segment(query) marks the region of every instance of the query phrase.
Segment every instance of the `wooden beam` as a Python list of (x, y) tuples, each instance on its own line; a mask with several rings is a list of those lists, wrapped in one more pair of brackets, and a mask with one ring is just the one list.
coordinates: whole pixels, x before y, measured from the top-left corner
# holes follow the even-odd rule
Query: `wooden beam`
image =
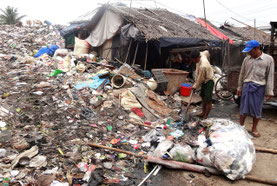
[(181, 48), (176, 48), (171, 50), (170, 53), (183, 52), (195, 50), (200, 50), (211, 49), (211, 48), (219, 50), (220, 49), (221, 49), (220, 47), (206, 46), (200, 46), (198, 47)]

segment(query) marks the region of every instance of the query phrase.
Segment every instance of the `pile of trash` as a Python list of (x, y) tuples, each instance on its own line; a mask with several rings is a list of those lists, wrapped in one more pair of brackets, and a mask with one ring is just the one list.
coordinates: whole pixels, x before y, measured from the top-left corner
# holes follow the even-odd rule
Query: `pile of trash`
[[(100, 58), (94, 53), (82, 54), (85, 47), (70, 51), (64, 48), (64, 43), (57, 30), (46, 27), (19, 27), (0, 25), (0, 85), (0, 182), (21, 185), (32, 184), (57, 186), (74, 184), (87, 185), (111, 184), (136, 185), (144, 175), (143, 160), (123, 153), (118, 153), (99, 148), (94, 148), (89, 144), (99, 144), (120, 149), (142, 155), (146, 155), (151, 152), (166, 139), (172, 144), (177, 144), (167, 153), (166, 158), (173, 157), (177, 161), (195, 162), (197, 157), (194, 153), (194, 149), (184, 143), (195, 142), (201, 132), (194, 127), (189, 127), (183, 123), (180, 113), (182, 105), (182, 99), (178, 92), (170, 96), (161, 95), (155, 92), (158, 84), (151, 76), (151, 72), (139, 70), (125, 63), (110, 61)], [(234, 169), (238, 164), (233, 161), (232, 166), (224, 169), (217, 164), (215, 165), (228, 175), (234, 170), (239, 173), (246, 174), (241, 169)], [(181, 155), (187, 152), (191, 154), (185, 157)], [(191, 135), (188, 140), (186, 130)]]
[[(128, 155), (90, 147), (89, 142), (118, 148), (140, 154), (147, 154), (150, 148), (149, 143), (144, 143), (141, 137), (156, 126), (162, 126), (175, 114), (177, 118), (181, 103), (180, 99), (176, 101), (173, 97), (161, 96), (153, 91), (157, 85), (155, 81), (149, 77), (139, 74), (129, 65), (116, 62), (110, 62), (100, 58), (93, 54), (77, 54), (64, 48), (62, 39), (56, 31), (43, 27), (38, 28), (6, 26), (1, 25), (0, 66), (1, 73), (0, 80), (1, 85), (0, 92), (0, 181), (12, 184), (38, 184), (44, 182), (54, 185), (88, 184), (96, 185), (102, 183), (107, 184), (118, 183), (131, 184), (138, 183), (140, 175), (137, 170), (144, 174), (141, 168), (144, 164), (141, 160)], [(57, 45), (53, 56), (47, 52), (38, 53), (43, 49), (50, 49), (52, 45)], [(176, 103), (168, 105), (168, 101)], [(168, 131), (175, 131), (169, 127)]]
[[(226, 119), (211, 118), (197, 122), (191, 122), (186, 124), (191, 128), (187, 131), (189, 141), (178, 143), (168, 140), (159, 132), (157, 136), (156, 130), (151, 131), (146, 137), (145, 140), (156, 141), (160, 141), (156, 148), (152, 149), (148, 154), (154, 157), (158, 157), (162, 159), (173, 160), (188, 163), (197, 163), (208, 167), (215, 168), (231, 180), (235, 180), (243, 178), (251, 171), (256, 159), (255, 148), (250, 136), (246, 130), (238, 124)], [(193, 138), (192, 135), (194, 128), (199, 131), (197, 137)], [(202, 130), (198, 130), (199, 126)], [(175, 167), (173, 163), (171, 167)]]

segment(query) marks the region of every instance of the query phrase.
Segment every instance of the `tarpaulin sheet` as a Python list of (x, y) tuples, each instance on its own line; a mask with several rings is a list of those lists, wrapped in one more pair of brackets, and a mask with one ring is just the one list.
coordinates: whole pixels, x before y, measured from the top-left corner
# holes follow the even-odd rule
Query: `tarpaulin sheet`
[(61, 36), (64, 36), (62, 37), (69, 35), (74, 32), (75, 32), (79, 29), (88, 25), (88, 23), (86, 22), (82, 23), (78, 23), (70, 25), (69, 26), (65, 28), (60, 31)]
[(111, 39), (117, 32), (121, 26), (123, 22), (123, 19), (118, 15), (108, 10), (106, 10), (102, 16), (100, 20), (96, 26), (92, 31), (89, 36), (86, 40), (91, 46), (96, 47), (100, 46), (107, 40)]
[(208, 30), (214, 35), (221, 39), (227, 40), (228, 39), (229, 39), (229, 43), (233, 44), (234, 42), (221, 32), (218, 30), (214, 28), (208, 24), (204, 21), (198, 18), (195, 20), (204, 27), (208, 28), (206, 29)]
[(120, 36), (121, 44), (126, 45), (128, 44), (130, 39), (132, 38), (136, 39), (140, 34), (139, 30), (132, 24), (130, 23), (126, 25), (125, 24), (122, 28), (121, 26), (121, 32)]
[(160, 39), (160, 47), (168, 47), (174, 45), (180, 45), (184, 47), (191, 46), (195, 46), (199, 45), (205, 41), (203, 39), (195, 38), (175, 38), (163, 37), (161, 38)]
[(53, 56), (55, 52), (59, 47), (56, 45), (51, 45), (49, 48), (45, 46), (44, 46), (35, 54), (34, 58), (36, 58), (44, 54), (45, 53), (46, 53), (51, 56)]

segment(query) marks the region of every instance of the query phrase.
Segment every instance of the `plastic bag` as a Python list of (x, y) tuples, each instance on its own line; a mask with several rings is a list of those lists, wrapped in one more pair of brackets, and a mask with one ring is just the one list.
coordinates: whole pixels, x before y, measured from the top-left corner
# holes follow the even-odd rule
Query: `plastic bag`
[(210, 156), (209, 152), (211, 147), (208, 147), (208, 144), (204, 141), (206, 141), (206, 138), (204, 134), (202, 134), (198, 136), (197, 144), (199, 145), (199, 146), (196, 151), (196, 158), (197, 162), (203, 165), (210, 167), (214, 167), (214, 166), (210, 158)]
[(163, 158), (161, 157), (168, 152), (173, 148), (174, 144), (173, 142), (168, 140), (163, 140), (165, 141), (161, 141), (158, 145), (153, 154), (154, 158), (155, 157)]
[[(250, 172), (254, 163), (256, 159), (255, 152), (255, 148), (250, 136), (244, 128), (237, 124), (227, 119), (220, 119), (210, 118), (212, 119), (203, 120), (202, 123), (208, 125), (212, 124), (210, 130), (209, 139), (202, 143), (197, 151), (198, 153), (202, 149), (205, 155), (208, 155), (211, 162), (213, 166), (224, 173), (229, 179), (234, 180), (244, 178), (245, 174)], [(205, 158), (197, 153), (197, 158), (199, 163), (204, 164), (199, 161), (199, 158)]]
[(68, 55), (68, 50), (66, 49), (57, 49), (55, 52), (53, 57), (56, 58), (57, 56), (66, 57), (64, 56)]
[(86, 40), (82, 40), (76, 37), (75, 38), (74, 53), (75, 55), (88, 54), (89, 52), (90, 45), (89, 44)]
[(175, 161), (185, 162), (189, 163), (193, 163), (195, 158), (194, 154), (194, 150), (188, 145), (182, 146), (180, 144), (176, 144), (169, 152), (171, 156), (172, 156)]
[(69, 72), (71, 68), (71, 62), (69, 56), (67, 56), (64, 58), (63, 58), (59, 56), (56, 58), (56, 62), (58, 63), (57, 66), (58, 69), (63, 71), (64, 72)]
[(150, 130), (147, 134), (142, 137), (143, 141), (148, 142), (152, 143), (150, 144), (152, 145), (156, 145), (161, 142), (165, 140), (165, 136), (163, 135), (163, 131), (162, 127), (156, 127), (156, 129), (154, 129)]

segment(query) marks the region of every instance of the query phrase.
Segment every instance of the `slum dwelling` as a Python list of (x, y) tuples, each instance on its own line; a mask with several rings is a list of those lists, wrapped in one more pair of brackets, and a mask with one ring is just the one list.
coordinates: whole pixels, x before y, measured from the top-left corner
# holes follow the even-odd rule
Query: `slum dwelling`
[[(171, 59), (178, 55), (187, 58), (191, 50), (195, 48), (203, 50), (220, 47), (222, 43), (220, 39), (198, 24), (181, 16), (168, 11), (164, 9), (141, 9), (118, 6), (104, 5), (84, 15), (73, 21), (71, 25), (60, 33), (65, 37), (67, 48), (74, 47), (74, 37), (76, 36), (87, 41), (90, 45), (92, 51), (96, 51), (99, 56), (111, 60), (116, 60), (122, 62), (126, 62), (132, 65), (137, 65), (144, 69), (175, 67), (171, 63)], [(217, 65), (222, 63), (221, 51), (211, 55), (212, 63)]]

